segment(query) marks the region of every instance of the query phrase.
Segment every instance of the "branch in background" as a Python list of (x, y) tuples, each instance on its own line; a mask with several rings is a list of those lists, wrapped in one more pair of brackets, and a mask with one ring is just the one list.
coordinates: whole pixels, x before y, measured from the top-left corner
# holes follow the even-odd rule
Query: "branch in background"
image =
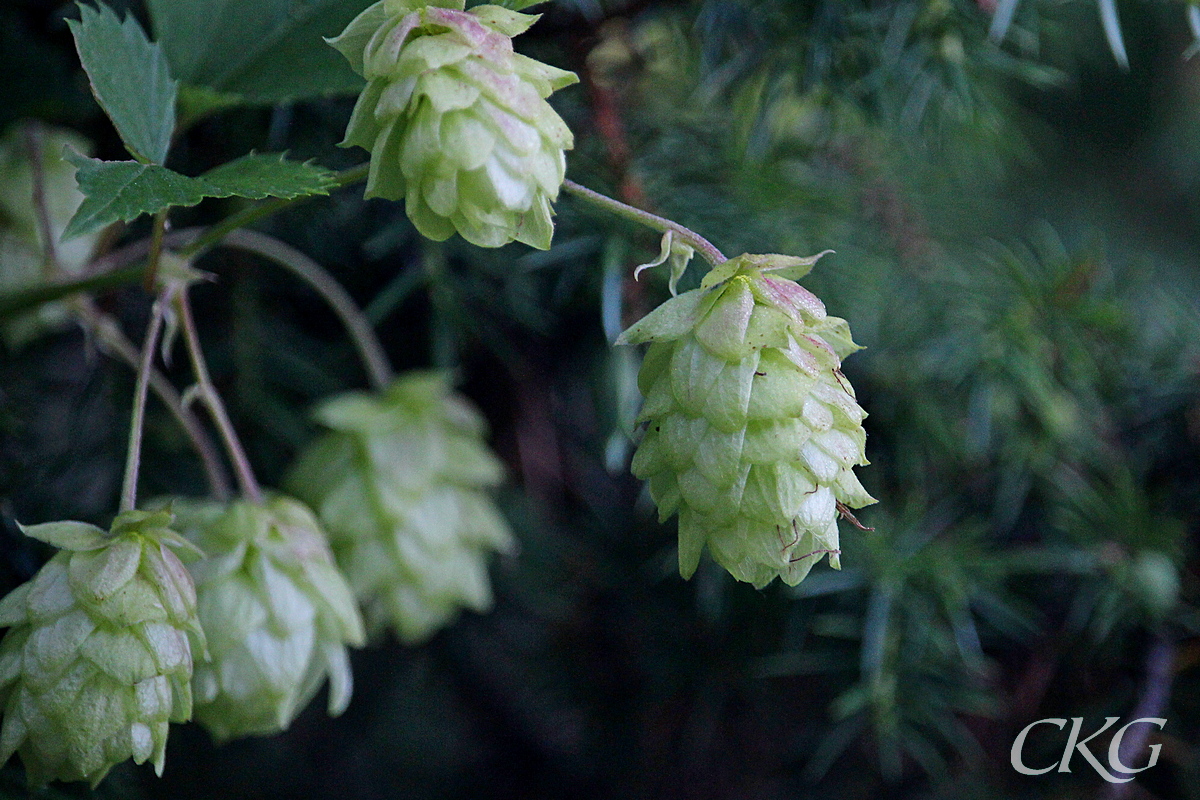
[[(622, 84), (611, 76), (604, 74), (605, 70), (596, 68), (592, 58), (598, 48), (593, 50), (579, 70), (586, 88), (591, 108), (594, 127), (605, 146), (605, 150), (616, 179), (619, 198), (630, 205), (644, 208), (650, 206), (640, 182), (630, 171), (632, 152), (627, 139), (621, 113), (622, 97), (619, 88)], [(615, 19), (603, 23), (597, 32), (603, 40), (610, 37), (628, 47), (625, 41), (629, 36), (627, 20)]]
[(42, 273), (44, 277), (51, 277), (59, 273), (56, 244), (46, 199), (43, 153), (42, 127), (35, 122), (24, 127), (23, 133), (30, 166), (32, 193), (32, 200), (36, 216), (43, 249), (43, 268)]
[(882, 230), (893, 242), (901, 258), (910, 263), (920, 263), (928, 258), (935, 245), (928, 231), (928, 225), (922, 213), (911, 204), (900, 186), (889, 179), (861, 141), (851, 141), (831, 151), (831, 162), (848, 172), (861, 182), (861, 202), (864, 210), (873, 216)]
[(220, 243), (225, 246), (240, 249), (256, 254), (281, 266), (306, 282), (330, 305), (345, 327), (360, 356), (372, 385), (377, 390), (382, 389), (392, 382), (394, 373), (386, 355), (367, 317), (336, 279), (316, 262), (298, 250), (270, 236), (251, 230), (233, 230)]
[[(1177, 647), (1172, 641), (1159, 634), (1153, 642), (1146, 657), (1146, 676), (1141, 699), (1133, 713), (1132, 719), (1162, 718), (1168, 704), (1174, 672)], [(1132, 765), (1136, 757), (1145, 750), (1151, 731), (1151, 725), (1141, 724), (1132, 728), (1122, 740), (1118, 754), (1120, 763), (1127, 766)], [(1109, 784), (1103, 796), (1103, 800), (1122, 800), (1129, 797), (1135, 782)]]
[[(619, 199), (635, 207), (649, 208), (650, 204), (639, 180), (630, 170), (632, 152), (626, 135), (622, 112), (623, 95), (619, 88), (625, 84), (606, 75), (594, 62), (593, 56), (603, 44), (593, 48), (578, 71), (587, 91), (595, 128), (604, 144), (609, 163), (615, 176)], [(617, 314), (623, 326), (643, 317), (652, 309), (645, 296), (645, 284), (627, 278), (628, 270), (623, 268)], [(623, 18), (604, 22), (597, 32), (603, 37), (610, 31), (614, 39), (623, 43), (628, 35), (628, 23)]]

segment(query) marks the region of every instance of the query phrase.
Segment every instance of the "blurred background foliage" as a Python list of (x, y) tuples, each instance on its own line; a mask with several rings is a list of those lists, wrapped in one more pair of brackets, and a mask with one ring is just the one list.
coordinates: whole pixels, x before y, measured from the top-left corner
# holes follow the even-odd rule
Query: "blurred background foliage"
[[(1190, 59), (1185, 4), (1142, 0), (1118, 5), (1128, 71), (1113, 57), (1096, 4), (1079, 0), (1025, 0), (999, 44), (988, 38), (992, 0), (557, 0), (518, 47), (583, 78), (553, 100), (577, 135), (569, 177), (697, 229), (726, 253), (835, 251), (805, 281), (868, 347), (843, 366), (870, 415), (865, 485), (881, 502), (858, 515), (874, 531), (843, 530), (843, 571), (819, 570), (794, 589), (740, 585), (709, 561), (685, 584), (675, 572), (675, 521), (657, 525), (648, 497), (628, 473), (638, 354), (607, 343), (666, 296), (666, 275), (630, 276), (657, 252), (657, 236), (560, 198), (554, 248), (546, 252), (421, 241), (396, 203), (363, 200), (356, 189), (298, 206), (261, 224), (329, 268), (369, 312), (397, 368), (449, 367), (486, 416), (511, 477), (502, 499), (521, 551), (495, 563), (496, 611), (467, 617), (420, 648), (389, 642), (355, 654), (356, 696), (343, 718), (327, 721), (318, 701), (284, 735), (215, 747), (194, 725), (173, 732), (163, 779), (124, 764), (97, 791), (55, 786), (34, 797), (662, 798), (1200, 797), (1200, 598), (1195, 547), (1200, 511), (1200, 60)], [(116, 504), (133, 376), (69, 326), (0, 358), (0, 589), (25, 581), (48, 554), (13, 525), (68, 518), (107, 523)], [(205, 349), (261, 479), (272, 485), (315, 430), (307, 411), (315, 400), (365, 383), (342, 331), (319, 299), (272, 264), (221, 249), (198, 264), (217, 277), (194, 293)], [(57, 1), (6, 0), (0, 7), (1, 126), (26, 117), (75, 128), (94, 140), (100, 157), (121, 158), (120, 143), (90, 97)], [(230, 109), (198, 120), (174, 146), (171, 165), (193, 174), (257, 148), (349, 167), (366, 155), (337, 149), (353, 99)], [(1132, 784), (1109, 788), (1077, 758), (1071, 773), (1022, 778), (1008, 764), (1013, 736), (1036, 718), (1167, 717), (1160, 763)], [(204, 493), (201, 470), (170, 416), (152, 401), (143, 477), (144, 493)], [(137, 287), (96, 296), (138, 340), (150, 301)], [(173, 215), (175, 227), (210, 223), (240, 206), (214, 201)], [(0, 793), (28, 797), (16, 763), (0, 771)], [(1051, 763), (1056, 749), (1029, 741), (1027, 763)]]

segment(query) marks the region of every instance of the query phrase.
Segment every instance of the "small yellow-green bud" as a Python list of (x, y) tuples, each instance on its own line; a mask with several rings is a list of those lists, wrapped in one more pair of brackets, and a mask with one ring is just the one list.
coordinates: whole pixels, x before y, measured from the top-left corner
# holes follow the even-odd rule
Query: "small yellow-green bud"
[(251, 734), (270, 734), (286, 729), (328, 677), (330, 682), (328, 712), (336, 716), (348, 706), (352, 689), (352, 678), (346, 646), (362, 646), (364, 635), (361, 618), (345, 579), (336, 569), (325, 538), (313, 513), (301, 503), (284, 496), (272, 496), (263, 506), (242, 500), (229, 502), (177, 500), (172, 505), (179, 529), (207, 555), (187, 565), (195, 579), (200, 621), (207, 633), (211, 660), (197, 663), (193, 683), (196, 718), (220, 741)]
[(366, 196), (405, 200), (408, 216), (423, 235), (441, 242), (456, 232), (475, 245), (494, 248), (515, 240), (547, 250), (553, 233), (550, 202), (555, 200), (565, 175), (565, 150), (573, 147), (572, 133), (545, 99), (555, 90), (578, 81), (575, 75), (513, 52), (512, 37), (524, 32), (538, 17), (486, 4), (464, 11), (462, 1), (429, 4), (408, 0), (382, 0), (363, 11), (337, 38), (330, 41), (368, 82), (354, 109), (343, 146), (358, 145), (372, 152)]
[(322, 404), (315, 416), (331, 430), (302, 454), (287, 480), (290, 491), (310, 502), (328, 530), (336, 558), (363, 606), (369, 630), (376, 633), (390, 625), (405, 643), (422, 641), (455, 618), (462, 607), (486, 612), (493, 602), (486, 566), (491, 551), (512, 549), (512, 536), (486, 490), (502, 480), (502, 467), (483, 442), (484, 420), (465, 400), (452, 392), (448, 378), (442, 373), (418, 372), (402, 377), (381, 394), (349, 393)]
[(204, 637), (196, 617), (196, 598), (189, 573), (170, 548), (189, 545), (170, 528), (170, 513), (132, 511), (119, 514), (109, 532), (80, 522), (55, 522), (23, 528), (25, 533), (62, 549), (31, 579), (0, 601), (0, 624), (10, 628), (0, 645), (0, 703), (5, 711), (0, 743), (0, 764), (19, 751), (31, 784), (40, 785), (52, 780), (100, 782), (113, 766), (131, 757), (137, 764), (150, 760), (161, 775), (169, 724), (191, 718), (193, 657), (204, 653)]
[(866, 464), (864, 414), (840, 368), (841, 358), (857, 349), (844, 319), (828, 316), (822, 301), (788, 277), (806, 273), (819, 256), (804, 259), (774, 255), (742, 255), (710, 271), (699, 288), (670, 299), (621, 335), (618, 344), (650, 343), (638, 379), (645, 399), (640, 418), (647, 426), (632, 463), (633, 473), (647, 482), (663, 520), (678, 512), (680, 574), (691, 577), (704, 547), (736, 578), (763, 587), (777, 576), (790, 585), (798, 584), (824, 555), (839, 568), (838, 518), (842, 510), (874, 503), (853, 472), (853, 466)]

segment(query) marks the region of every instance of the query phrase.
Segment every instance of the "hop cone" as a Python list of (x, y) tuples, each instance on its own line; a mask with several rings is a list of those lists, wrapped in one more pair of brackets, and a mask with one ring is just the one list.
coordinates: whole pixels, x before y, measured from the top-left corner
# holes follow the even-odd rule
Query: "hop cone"
[(0, 601), (0, 624), (11, 627), (0, 644), (0, 698), (5, 712), (0, 738), (0, 764), (19, 750), (31, 784), (40, 785), (52, 780), (87, 780), (96, 786), (114, 765), (132, 757), (139, 764), (151, 759), (161, 775), (169, 721), (180, 722), (191, 718), (193, 647), (203, 652), (204, 638), (196, 616), (196, 601), (191, 576), (169, 548), (187, 544), (169, 528), (170, 514), (130, 511), (117, 516), (110, 533), (80, 522), (56, 522), (24, 528), (26, 534), (62, 548), (34, 577)]
[(467, 240), (482, 247), (497, 247), (515, 240), (547, 250), (553, 233), (550, 202), (556, 198), (566, 170), (564, 150), (573, 147), (573, 134), (545, 100), (553, 91), (578, 81), (575, 75), (514, 53), (511, 38), (525, 31), (539, 17), (485, 4), (464, 12), (462, 0), (430, 5), (414, 0), (382, 0), (363, 11), (332, 44), (368, 82), (355, 108), (342, 146), (358, 145), (372, 152), (366, 196), (406, 200), (407, 213), (422, 235), (441, 242), (457, 231)]
[(330, 681), (329, 714), (339, 715), (350, 701), (352, 679), (346, 646), (363, 644), (362, 622), (346, 582), (334, 565), (324, 536), (312, 512), (295, 500), (276, 496), (260, 506), (243, 500), (224, 505), (215, 501), (174, 501), (179, 529), (208, 556), (189, 565), (195, 579), (200, 622), (209, 634), (210, 661), (197, 664), (194, 682), (196, 717), (219, 741), (250, 734), (270, 734), (287, 728), (328, 676)]
[(695, 571), (705, 543), (715, 559), (738, 579), (762, 587), (778, 576), (791, 586), (797, 584), (825, 554), (839, 568), (838, 505), (855, 508), (875, 502), (862, 487), (851, 468), (865, 463), (863, 413), (840, 369), (840, 358), (856, 350), (845, 320), (828, 316), (821, 301), (791, 279), (767, 273), (804, 274), (818, 258), (742, 255), (711, 271), (700, 288), (674, 297), (626, 331), (617, 342), (627, 344), (650, 342), (638, 379), (645, 399), (640, 418), (648, 427), (631, 463), (634, 474), (646, 480), (663, 520), (678, 511), (680, 571), (686, 579)]
[[(98, 234), (79, 236), (63, 242), (60, 238), (84, 198), (75, 182), (75, 168), (61, 156), (66, 147), (85, 153), (91, 150), (87, 141), (69, 131), (39, 127), (13, 126), (0, 140), (0, 291), (18, 291), (32, 288), (62, 275), (79, 275), (90, 257)], [(0, 331), (11, 347), (21, 346), (45, 330), (61, 324), (68, 318), (68, 310), (62, 302), (40, 304), (37, 310), (8, 319), (0, 327)], [(40, 210), (35, 203), (35, 166), (40, 185), (42, 206), (54, 247), (54, 262), (61, 275), (52, 274), (45, 249)]]
[(485, 490), (501, 481), (502, 468), (483, 443), (484, 424), (477, 412), (451, 390), (447, 377), (437, 373), (417, 373), (401, 378), (379, 396), (351, 392), (321, 405), (316, 418), (332, 430), (302, 455), (289, 477), (290, 490), (312, 503), (329, 532), (335, 555), (363, 606), (369, 629), (375, 633), (390, 624), (404, 642), (418, 642), (448, 623), (463, 606), (482, 612), (490, 608), (492, 599), (487, 573), (488, 554), (493, 550), (510, 550), (513, 542), (507, 527)]

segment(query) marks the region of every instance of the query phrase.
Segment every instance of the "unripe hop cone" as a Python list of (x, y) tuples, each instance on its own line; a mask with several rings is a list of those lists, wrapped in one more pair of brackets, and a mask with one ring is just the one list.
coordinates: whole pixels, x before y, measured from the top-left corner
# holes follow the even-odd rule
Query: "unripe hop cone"
[(545, 100), (553, 91), (578, 81), (575, 75), (513, 52), (512, 37), (524, 32), (539, 17), (485, 4), (464, 12), (462, 0), (427, 5), (416, 0), (382, 0), (363, 11), (337, 38), (330, 41), (368, 82), (357, 102), (342, 146), (358, 145), (372, 152), (366, 197), (405, 198), (407, 214), (423, 236), (442, 242), (456, 231), (473, 244), (494, 248), (515, 240), (548, 250), (553, 232), (550, 202), (556, 198), (565, 174), (565, 151), (574, 145), (570, 130)]
[(206, 558), (188, 563), (196, 584), (199, 620), (207, 633), (211, 661), (197, 663), (193, 682), (196, 718), (220, 741), (245, 735), (274, 733), (286, 729), (312, 698), (328, 675), (330, 682), (328, 713), (338, 716), (348, 705), (353, 687), (346, 645), (362, 646), (364, 637), (362, 622), (349, 587), (334, 565), (325, 537), (310, 509), (293, 499), (275, 495), (262, 506), (241, 499), (228, 504), (211, 501), (176, 500), (172, 504), (179, 530), (206, 553)]
[(0, 764), (19, 751), (31, 784), (40, 785), (52, 780), (87, 780), (95, 787), (114, 765), (132, 757), (137, 764), (150, 760), (161, 775), (169, 724), (191, 718), (193, 656), (204, 653), (204, 636), (197, 621), (195, 593), (190, 575), (170, 548), (189, 545), (169, 527), (172, 518), (165, 512), (128, 511), (117, 516), (110, 533), (80, 522), (58, 522), (26, 527), (23, 532), (62, 549), (35, 576), (0, 601), (0, 625), (11, 627), (0, 644), (0, 699), (5, 713), (0, 739)]
[(831, 565), (839, 569), (838, 504), (854, 509), (875, 502), (859, 483), (852, 467), (866, 464), (864, 414), (840, 368), (841, 358), (857, 350), (844, 319), (828, 316), (821, 301), (788, 277), (804, 275), (820, 256), (805, 259), (775, 255), (742, 255), (710, 271), (699, 288), (670, 299), (622, 334), (618, 344), (650, 343), (638, 379), (645, 400), (639, 419), (648, 425), (631, 464), (634, 475), (647, 481), (662, 520), (679, 512), (679, 569), (685, 578), (692, 576), (706, 543), (714, 559), (738, 579), (762, 587), (778, 576), (790, 586), (799, 583), (822, 557), (829, 555)]
[(484, 444), (485, 423), (476, 410), (451, 390), (449, 379), (442, 373), (418, 372), (403, 376), (381, 394), (349, 393), (320, 405), (315, 417), (331, 430), (300, 456), (287, 481), (290, 491), (312, 503), (329, 533), (335, 556), (363, 606), (369, 632), (377, 633), (390, 625), (404, 642), (415, 643), (425, 639), (452, 620), (463, 606), (483, 613), (491, 607), (492, 597), (486, 566), (494, 550), (509, 551), (513, 546), (512, 536), (487, 491), (502, 481), (502, 466)]

